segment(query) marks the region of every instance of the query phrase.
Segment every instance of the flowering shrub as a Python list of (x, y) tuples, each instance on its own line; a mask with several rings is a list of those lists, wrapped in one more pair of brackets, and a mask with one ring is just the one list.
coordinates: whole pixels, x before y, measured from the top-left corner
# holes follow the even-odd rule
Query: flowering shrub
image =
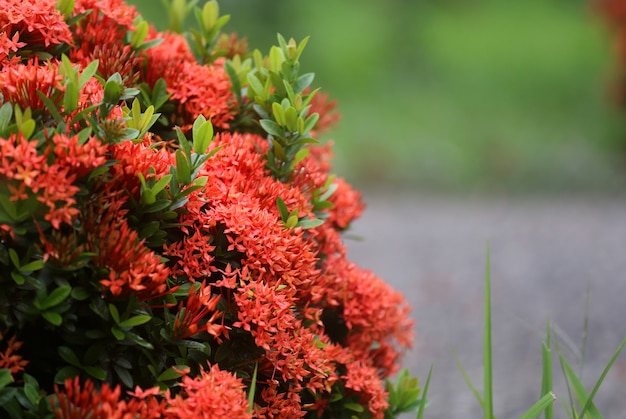
[[(362, 212), (361, 196), (344, 181), (329, 174), (330, 149), (312, 138), (336, 120), (333, 103), (312, 87), (313, 74), (300, 72), (299, 58), (307, 42), (283, 39), (264, 56), (258, 51), (248, 52), (245, 40), (221, 32), (229, 16), (220, 16), (214, 0), (195, 12), (200, 28), (186, 34), (158, 31), (121, 0), (0, 0), (0, 405), (11, 417), (102, 418), (384, 417), (390, 404), (383, 380), (397, 369), (398, 352), (411, 344), (411, 327), (406, 300), (378, 278), (348, 261), (340, 233)], [(172, 16), (192, 9), (183, 0), (170, 3)]]

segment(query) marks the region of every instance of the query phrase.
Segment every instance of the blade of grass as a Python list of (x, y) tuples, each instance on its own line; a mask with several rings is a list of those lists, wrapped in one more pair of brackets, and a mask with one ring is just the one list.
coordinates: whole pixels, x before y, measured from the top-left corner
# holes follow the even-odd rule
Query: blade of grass
[(423, 391), (422, 392), (421, 403), (420, 403), (416, 419), (423, 419), (423, 418), (425, 407), (427, 403), (427, 398), (430, 381), (432, 373), (433, 365), (431, 364), (424, 387)]
[(590, 290), (591, 284), (592, 283), (588, 282), (586, 291), (585, 296), (585, 300), (584, 319), (582, 340), (581, 349), (581, 361), (579, 375), (582, 381), (583, 377), (583, 372), (585, 356), (588, 335), (589, 305), (591, 291)]
[(574, 417), (576, 410), (574, 404), (574, 400), (572, 396), (571, 385), (569, 379), (568, 381), (563, 361), (564, 358), (560, 349), (558, 338), (557, 339), (555, 335), (554, 344), (556, 352), (559, 356), (559, 361), (563, 377), (565, 378), (565, 382), (568, 396), (569, 408), (570, 409), (564, 408), (570, 418)]
[(587, 400), (580, 414), (581, 418), (585, 414), (588, 409), (591, 414), (591, 408), (593, 405), (593, 399), (598, 391), (600, 386), (604, 380), (608, 372), (623, 349), (626, 344), (626, 339), (624, 339), (619, 346), (602, 372)]
[(249, 391), (248, 398), (249, 413), (253, 413), (254, 409), (254, 400), (256, 389), (257, 377), (258, 363), (255, 363), (255, 366), (253, 374)]
[[(546, 342), (542, 346), (542, 383), (541, 394), (544, 395), (548, 394), (553, 388), (552, 366), (551, 343), (550, 339), (551, 335), (550, 328), (550, 323), (548, 320), (546, 327)], [(545, 412), (544, 419), (554, 419), (553, 404), (551, 403), (546, 407)]]
[(493, 399), (492, 366), (492, 350), (491, 327), (491, 289), (490, 266), (490, 249), (487, 245), (485, 280), (485, 295), (484, 308), (485, 312), (484, 327), (484, 400), (484, 419), (493, 419)]
[[(587, 410), (590, 417), (594, 419), (601, 419), (602, 417), (599, 411), (592, 401), (582, 383), (571, 366), (567, 361), (562, 354), (559, 354), (561, 361), (564, 366), (567, 377), (566, 377), (571, 383), (581, 406), (584, 406), (583, 410)], [(580, 418), (584, 417), (582, 411), (581, 414), (575, 416)]]
[(551, 391), (547, 393), (538, 401), (526, 412), (519, 419), (534, 419), (549, 408), (551, 408), (553, 404), (556, 399), (556, 395)]
[(453, 350), (453, 356), (456, 363), (466, 383), (483, 409), (484, 409), (484, 402), (482, 397), (473, 383), (467, 372), (463, 366), (455, 350)]

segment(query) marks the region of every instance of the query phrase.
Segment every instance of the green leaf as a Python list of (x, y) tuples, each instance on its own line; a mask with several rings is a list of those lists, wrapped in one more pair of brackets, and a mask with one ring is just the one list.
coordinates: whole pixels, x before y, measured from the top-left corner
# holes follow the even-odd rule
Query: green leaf
[(119, 378), (122, 383), (128, 388), (132, 388), (134, 383), (133, 377), (127, 369), (117, 365), (114, 365), (113, 368), (116, 374)]
[(424, 410), (426, 406), (427, 402), (427, 398), (431, 377), (432, 375), (433, 365), (431, 364), (424, 387), (421, 402), (418, 410), (417, 419), (423, 419)]
[(34, 120), (30, 119), (24, 121), (21, 125), (19, 129), (22, 134), (25, 138), (30, 139), (36, 127), (36, 124)]
[(65, 19), (69, 19), (71, 16), (75, 6), (75, 1), (73, 0), (60, 0), (57, 6), (58, 9)]
[(317, 227), (323, 224), (325, 220), (317, 219), (304, 219), (299, 221), (295, 226), (300, 227), (304, 229), (308, 229)]
[(213, 127), (210, 121), (206, 121), (206, 120), (201, 114), (194, 122), (192, 132), (193, 137), (194, 151), (198, 154), (205, 154), (213, 138)]
[(96, 380), (104, 381), (106, 378), (107, 374), (105, 370), (101, 368), (97, 367), (89, 366), (83, 366), (82, 369), (88, 374), (92, 377), (98, 379)]
[[(559, 358), (564, 369), (568, 380), (575, 392), (580, 404), (584, 406), (583, 410), (588, 411), (590, 416), (594, 419), (598, 419), (603, 418), (597, 408), (593, 403), (580, 379), (576, 374), (571, 366), (567, 361), (562, 354), (559, 354)], [(583, 412), (575, 417), (583, 417)]]
[(473, 394), (481, 406), (484, 406), (484, 402), (482, 397), (473, 383), (466, 370), (462, 364), (455, 350), (453, 350), (453, 357), (466, 383)]
[(152, 316), (148, 315), (137, 315), (125, 320), (120, 323), (120, 327), (132, 327), (144, 324), (148, 322), (152, 319)]
[(277, 205), (281, 218), (282, 222), (286, 222), (289, 216), (289, 212), (284, 201), (279, 197), (277, 197), (276, 201)]
[(180, 150), (176, 150), (175, 156), (176, 162), (176, 175), (179, 182), (184, 185), (187, 185), (191, 183), (191, 170), (183, 152), (179, 149)]
[(285, 117), (285, 111), (282, 106), (278, 102), (274, 102), (273, 104), (272, 102), (272, 113), (278, 125), (283, 126), (286, 124)]
[(19, 269), (20, 267), (20, 263), (19, 258), (16, 251), (12, 248), (8, 248), (9, 256), (14, 266)]
[(114, 322), (118, 325), (120, 324), (120, 321), (119, 312), (116, 306), (110, 303), (109, 305), (108, 303), (109, 312)]
[(49, 322), (50, 323), (56, 326), (60, 326), (62, 323), (62, 317), (59, 313), (50, 311), (46, 311), (42, 313), (41, 313), (43, 318)]
[(145, 348), (148, 349), (154, 349), (153, 345), (142, 337), (132, 332), (127, 332), (126, 335), (129, 338), (140, 346)]
[(253, 94), (258, 95), (262, 93), (264, 89), (262, 84), (258, 78), (253, 74), (252, 73), (248, 73), (247, 78), (248, 83), (250, 88), (251, 88)]
[(64, 361), (71, 365), (76, 367), (80, 367), (82, 366), (80, 361), (78, 357), (70, 347), (64, 346), (59, 346), (57, 350), (58, 353)]
[(258, 362), (257, 362), (254, 369), (248, 396), (248, 411), (251, 415), (252, 414), (254, 410), (254, 399), (256, 391), (257, 378)]
[(291, 132), (293, 132), (297, 131), (297, 125), (298, 115), (296, 109), (292, 106), (291, 106), (285, 110), (285, 121), (287, 129)]
[[(542, 344), (542, 383), (541, 394), (544, 395), (548, 394), (552, 389), (553, 385), (552, 372), (552, 357), (550, 345), (550, 325), (548, 321), (546, 329), (547, 335), (546, 342)], [(546, 406), (544, 419), (553, 419), (553, 406), (552, 403)]]
[(1, 389), (14, 382), (14, 380), (10, 369), (4, 368), (0, 370), (0, 389)]
[(43, 311), (60, 304), (66, 300), (70, 296), (72, 288), (68, 285), (64, 285), (57, 288), (50, 293), (44, 300), (39, 302), (38, 309)]
[(298, 219), (297, 214), (294, 214), (290, 215), (285, 223), (285, 227), (287, 228), (291, 228), (295, 227), (298, 223)]
[(483, 405), (485, 417), (491, 419), (493, 416), (493, 404), (492, 359), (491, 318), (491, 286), (490, 263), (490, 251), (488, 245), (487, 250), (485, 272), (485, 276), (484, 327), (484, 357), (483, 361), (484, 365), (484, 403)]
[(171, 180), (172, 176), (172, 175), (167, 174), (169, 175), (165, 175), (157, 182), (156, 183), (151, 189), (154, 194), (157, 194), (163, 190)]
[(63, 384), (66, 379), (75, 377), (79, 375), (80, 375), (81, 371), (77, 368), (73, 366), (68, 366), (61, 368), (56, 374), (54, 378), (54, 383), (59, 384)]
[(74, 287), (72, 290), (71, 294), (70, 294), (72, 298), (78, 301), (83, 301), (89, 298), (91, 294), (87, 288), (78, 286), (80, 287)]
[[(110, 104), (116, 105), (120, 100), (122, 93), (122, 88), (121, 77), (119, 83), (117, 79), (112, 76), (107, 80), (104, 86), (104, 102)], [(117, 72), (113, 75), (119, 75)]]
[(41, 398), (37, 389), (31, 384), (28, 383), (23, 386), (24, 393), (28, 400), (35, 406), (37, 406)]
[(88, 65), (87, 65), (80, 75), (79, 80), (79, 88), (83, 88), (86, 84), (96, 73), (99, 65), (99, 61), (97, 59), (93, 61)]
[(614, 353), (602, 372), (587, 400), (581, 411), (580, 416), (585, 415), (588, 409), (591, 412), (592, 401), (609, 371), (626, 344), (626, 339), (624, 339)]
[(272, 120), (268, 119), (261, 119), (259, 122), (261, 126), (267, 133), (276, 137), (283, 138), (285, 137), (285, 133), (284, 129), (277, 124), (277, 123)]
[(37, 91), (37, 94), (42, 101), (44, 102), (45, 108), (51, 115), (55, 120), (58, 124), (63, 122), (63, 118), (58, 111), (57, 107), (56, 106), (52, 100), (40, 91)]
[(305, 89), (311, 85), (315, 77), (315, 73), (308, 73), (301, 75), (296, 81), (293, 87), (294, 92), (296, 93), (300, 93), (305, 90)]
[(117, 340), (121, 341), (125, 339), (126, 335), (124, 332), (125, 331), (120, 330), (118, 327), (112, 326), (110, 330), (113, 335)]
[(12, 273), (11, 271), (11, 276), (14, 281), (17, 285), (22, 285), (25, 283), (26, 279), (24, 276), (14, 271)]
[(302, 132), (300, 132), (300, 135), (305, 135), (303, 134), (308, 133), (312, 130), (313, 130), (319, 119), (319, 114), (317, 113), (313, 113), (307, 117), (302, 128)]
[(136, 26), (135, 30), (132, 34), (130, 43), (133, 48), (138, 49), (141, 47), (148, 33), (149, 25), (147, 21), (143, 21)]
[(361, 404), (350, 402), (348, 402), (343, 404), (343, 407), (349, 410), (360, 413), (364, 411), (365, 410), (363, 406)]
[(13, 115), (13, 109), (11, 103), (7, 102), (0, 107), (0, 133), (1, 133), (6, 130), (6, 129), (10, 123)]
[(157, 381), (167, 381), (177, 379), (181, 377), (183, 372), (187, 372), (191, 369), (189, 366), (181, 364), (182, 365), (176, 365), (167, 369), (157, 377)]
[(78, 98), (79, 88), (77, 84), (70, 82), (65, 87), (64, 97), (63, 101), (64, 111), (68, 113), (72, 112), (77, 109), (78, 103)]
[(538, 416), (543, 412), (552, 407), (553, 404), (556, 399), (556, 395), (551, 391), (546, 394), (538, 401), (527, 411), (519, 419), (534, 419)]
[(44, 261), (40, 259), (41, 260), (36, 260), (28, 263), (25, 265), (23, 265), (19, 268), (20, 272), (32, 272), (40, 270), (44, 267)]

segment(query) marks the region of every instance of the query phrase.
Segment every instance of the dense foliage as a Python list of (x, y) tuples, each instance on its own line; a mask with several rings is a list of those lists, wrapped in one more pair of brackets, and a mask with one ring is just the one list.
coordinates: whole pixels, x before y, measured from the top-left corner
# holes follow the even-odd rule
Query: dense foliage
[[(194, 10), (199, 28), (186, 33), (159, 32), (121, 0), (0, 0), (0, 373), (0, 405), (11, 417), (101, 418), (122, 417), (383, 417), (391, 407), (384, 379), (397, 369), (398, 352), (411, 343), (411, 324), (405, 299), (377, 277), (348, 261), (341, 234), (362, 211), (361, 196), (344, 181), (329, 174), (330, 146), (317, 144), (313, 137), (336, 119), (333, 104), (312, 87), (313, 74), (300, 72), (299, 58), (306, 43), (280, 37), (267, 56), (247, 50), (246, 40), (220, 33), (229, 16), (220, 16), (215, 1)], [(169, 3), (173, 18), (191, 12), (193, 3), (174, 1)]]

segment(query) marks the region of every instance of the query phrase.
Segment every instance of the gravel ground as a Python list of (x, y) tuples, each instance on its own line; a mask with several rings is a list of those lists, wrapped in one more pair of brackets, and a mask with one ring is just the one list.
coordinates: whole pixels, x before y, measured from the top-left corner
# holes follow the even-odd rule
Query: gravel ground
[[(545, 337), (546, 320), (553, 320), (559, 332), (566, 357), (583, 375), (583, 381), (590, 390), (614, 351), (626, 335), (626, 258), (624, 252), (626, 241), (626, 199), (584, 196), (549, 198), (460, 198), (376, 191), (363, 193), (368, 207), (349, 232), (363, 240), (346, 239), (350, 258), (361, 266), (372, 270), (407, 296), (417, 323), (417, 336), (414, 348), (404, 356), (404, 364), (424, 380), (430, 363), (434, 366), (426, 418), (480, 418), (482, 413), (456, 366), (452, 354), (454, 348), (478, 388), (482, 388), (483, 292), (486, 250), (489, 243), (491, 258), (495, 412), (499, 419), (517, 418), (538, 399), (541, 379), (541, 344)], [(596, 398), (596, 403), (605, 418), (626, 417), (626, 350), (607, 377)], [(585, 302), (589, 295), (587, 344), (583, 358), (581, 352), (585, 326)], [(555, 383), (555, 393), (565, 400), (566, 392), (561, 379)], [(556, 418), (566, 417), (561, 406), (555, 406)], [(555, 358), (555, 377), (562, 377)]]

